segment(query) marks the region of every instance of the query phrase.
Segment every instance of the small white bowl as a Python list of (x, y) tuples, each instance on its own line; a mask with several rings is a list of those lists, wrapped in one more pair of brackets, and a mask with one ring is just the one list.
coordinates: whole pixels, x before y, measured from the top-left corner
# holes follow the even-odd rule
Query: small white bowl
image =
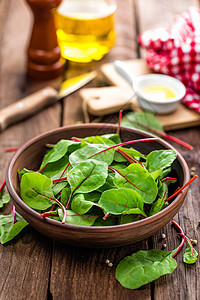
[[(148, 75), (140, 76), (134, 79), (133, 84), (133, 88), (137, 96), (137, 100), (140, 107), (145, 110), (155, 113), (160, 114), (168, 114), (174, 111), (180, 103), (185, 94), (186, 90), (184, 85), (180, 81), (173, 77), (165, 75), (157, 74), (150, 74)], [(151, 86), (160, 86), (168, 88), (173, 91), (175, 95), (174, 97), (165, 99), (156, 97), (154, 98), (143, 92), (144, 89)]]

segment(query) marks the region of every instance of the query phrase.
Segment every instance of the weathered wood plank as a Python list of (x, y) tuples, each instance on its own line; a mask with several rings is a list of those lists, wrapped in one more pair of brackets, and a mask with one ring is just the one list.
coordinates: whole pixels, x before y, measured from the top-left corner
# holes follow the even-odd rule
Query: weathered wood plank
[[(195, 265), (187, 266), (182, 262), (183, 251), (177, 256), (178, 266), (172, 275), (167, 275), (155, 281), (153, 285), (153, 299), (157, 300), (165, 298), (166, 299), (190, 299), (195, 300), (200, 298), (198, 282), (200, 278), (199, 263), (198, 261)], [(136, 1), (139, 24), (139, 32), (158, 27), (167, 27), (171, 25), (175, 15), (184, 11), (190, 6), (198, 6), (199, 1), (147, 1), (141, 0), (143, 1)], [(194, 238), (198, 240), (199, 236), (199, 196), (198, 181), (191, 183), (191, 185), (183, 206), (179, 212), (175, 217), (175, 219), (182, 227), (185, 232), (190, 238)], [(199, 142), (200, 135), (199, 128), (190, 129), (173, 132), (171, 134), (193, 145), (195, 150), (189, 151), (178, 145), (174, 144), (177, 150), (181, 152), (190, 167), (196, 167), (196, 173), (199, 174), (199, 157), (200, 153)], [(170, 223), (157, 233), (152, 240), (152, 247), (154, 248), (161, 249), (163, 244), (167, 244), (167, 250), (172, 250), (176, 248), (180, 242), (180, 238), (177, 236), (176, 231)], [(161, 233), (166, 233), (166, 239), (161, 239)], [(199, 245), (195, 247), (199, 253)], [(156, 18), (151, 17), (156, 15)]]
[[(48, 288), (52, 245), (52, 241), (44, 237), (35, 231), (28, 229), (21, 239), (17, 239), (15, 243), (10, 243), (5, 246), (0, 245), (0, 272), (1, 276), (0, 289), (0, 299), (46, 299), (48, 295)], [(29, 10), (24, 0), (9, 0), (1, 0), (0, 5), (0, 35), (1, 39), (0, 64), (0, 108), (10, 104), (37, 89), (47, 83), (39, 83), (37, 84), (26, 78), (26, 48), (30, 34), (32, 18)], [(0, 134), (0, 174), (1, 182), (3, 181), (8, 162), (12, 154), (4, 152), (5, 148), (14, 147), (18, 147), (31, 138), (45, 131), (59, 126), (60, 110), (59, 104), (53, 107), (45, 110), (37, 115), (9, 128)]]
[[(126, 247), (111, 249), (88, 249), (69, 247), (56, 242), (54, 244), (52, 259), (51, 280), (50, 289), (53, 299), (106, 299), (110, 300), (115, 299), (143, 299), (147, 300), (151, 298), (150, 285), (146, 285), (144, 288), (134, 291), (129, 290), (122, 287), (115, 278), (115, 269), (118, 262), (124, 257), (131, 254), (135, 251), (148, 248), (148, 240)], [(77, 66), (71, 63), (68, 72), (69, 77), (74, 75), (79, 72), (86, 72), (87, 70), (96, 69), (102, 64), (117, 59), (128, 59), (137, 57), (137, 51), (135, 37), (135, 22), (133, 1), (129, 0), (117, 0), (118, 7), (116, 21), (117, 40), (114, 47), (100, 62), (88, 64), (87, 66)], [(64, 124), (67, 125), (75, 121), (83, 120), (82, 108), (80, 99), (78, 95), (74, 94), (65, 100)], [(100, 86), (105, 84), (103, 77), (96, 80), (88, 86)], [(113, 267), (109, 268), (104, 261), (108, 258), (113, 263)], [(114, 122), (114, 116), (111, 116), (112, 120)]]
[[(114, 300), (127, 299), (150, 299), (150, 294), (149, 285), (137, 290), (124, 289), (117, 281), (115, 278), (115, 270), (119, 261), (126, 256), (131, 254), (136, 251), (142, 249), (147, 249), (147, 241), (144, 242), (135, 244), (130, 246), (112, 249), (88, 249), (71, 247), (56, 242), (54, 245), (53, 256), (51, 282), (50, 291), (53, 296), (53, 299), (69, 299), (73, 300), (80, 299), (105, 299), (109, 300), (116, 299)], [(104, 261), (108, 259), (113, 263), (113, 267), (109, 267)]]

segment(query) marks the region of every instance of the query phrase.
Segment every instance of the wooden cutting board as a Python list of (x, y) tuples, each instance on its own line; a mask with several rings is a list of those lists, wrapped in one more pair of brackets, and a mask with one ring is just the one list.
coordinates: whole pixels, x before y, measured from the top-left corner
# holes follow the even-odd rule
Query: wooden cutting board
[[(107, 87), (91, 88), (87, 88), (83, 89), (79, 92), (82, 99), (85, 107), (91, 115), (97, 116), (101, 116), (112, 113), (117, 112), (121, 109), (131, 109), (135, 111), (139, 111), (142, 109), (139, 108), (135, 97), (133, 97), (133, 92), (130, 86), (116, 71), (112, 63), (107, 63), (109, 64), (105, 64), (101, 67), (101, 71), (106, 78), (108, 83), (112, 85)], [(200, 114), (188, 108), (184, 105), (180, 104), (175, 112), (165, 115), (156, 115), (157, 119), (161, 122), (165, 130), (171, 130), (190, 127), (200, 125)], [(138, 76), (151, 73), (151, 71), (146, 64), (145, 60), (139, 59), (135, 59), (133, 60), (128, 60), (124, 62), (129, 70), (134, 76)]]

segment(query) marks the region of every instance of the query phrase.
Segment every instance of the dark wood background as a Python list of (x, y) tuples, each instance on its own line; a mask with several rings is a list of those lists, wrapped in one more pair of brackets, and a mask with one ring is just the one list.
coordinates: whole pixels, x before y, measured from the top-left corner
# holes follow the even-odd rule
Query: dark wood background
[[(163, 242), (160, 235), (164, 232), (167, 236), (165, 242), (169, 250), (173, 249), (180, 243), (175, 230), (170, 223), (152, 237), (143, 241), (130, 246), (112, 249), (86, 249), (67, 246), (47, 238), (30, 228), (16, 241), (5, 246), (0, 245), (0, 299), (78, 299), (134, 299), (147, 300), (172, 299), (195, 300), (200, 299), (200, 275), (199, 260), (195, 265), (187, 266), (182, 263), (182, 254), (177, 257), (178, 266), (172, 275), (165, 276), (137, 290), (124, 289), (115, 279), (115, 267), (121, 259), (137, 250), (155, 248), (161, 249)], [(12, 103), (46, 85), (46, 83), (37, 83), (26, 78), (26, 48), (30, 36), (32, 21), (32, 15), (24, 0), (0, 0), (0, 108)], [(117, 0), (118, 7), (116, 21), (117, 40), (114, 48), (100, 62), (81, 67), (71, 63), (67, 76), (71, 76), (88, 69), (97, 69), (101, 64), (118, 59), (129, 59), (141, 57), (142, 53), (137, 42), (137, 34), (147, 29), (171, 25), (175, 15), (185, 10), (190, 6), (199, 6), (199, 0)], [(0, 135), (0, 176), (2, 183), (11, 153), (5, 153), (5, 148), (18, 147), (31, 138), (39, 134), (59, 126), (72, 124), (78, 121), (84, 121), (79, 94), (75, 93), (66, 100), (65, 105), (57, 104), (20, 123), (9, 128)], [(190, 187), (184, 205), (174, 219), (183, 227), (186, 234), (191, 238), (199, 239), (200, 200), (199, 183), (197, 179)], [(190, 167), (196, 167), (196, 174), (199, 174), (200, 140), (200, 134), (199, 127), (174, 131), (173, 135), (192, 144), (195, 148), (192, 152), (176, 145), (177, 150), (181, 152)], [(105, 83), (101, 79), (97, 79), (88, 86), (99, 86)], [(114, 264), (110, 269), (105, 262), (107, 258)], [(59, 80), (51, 81), (52, 86), (58, 86)], [(198, 244), (195, 249), (200, 253)]]

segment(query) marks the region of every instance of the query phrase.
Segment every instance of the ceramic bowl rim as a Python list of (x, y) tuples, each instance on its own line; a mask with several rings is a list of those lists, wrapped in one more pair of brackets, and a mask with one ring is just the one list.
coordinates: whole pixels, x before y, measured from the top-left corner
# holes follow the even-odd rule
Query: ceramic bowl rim
[[(132, 228), (137, 228), (143, 225), (149, 224), (157, 219), (161, 218), (170, 211), (174, 209), (185, 196), (187, 194), (188, 186), (179, 194), (175, 198), (170, 205), (158, 213), (145, 219), (130, 223), (126, 224), (109, 226), (84, 226), (68, 224), (67, 223), (63, 224), (59, 221), (47, 218), (42, 218), (38, 212), (26, 205), (16, 192), (12, 183), (11, 176), (12, 169), (15, 163), (15, 162), (25, 149), (29, 147), (34, 143), (43, 138), (49, 135), (68, 130), (78, 129), (92, 127), (96, 128), (100, 128), (104, 127), (112, 129), (117, 129), (117, 125), (106, 123), (88, 123), (76, 125), (60, 127), (46, 132), (36, 136), (31, 139), (22, 145), (16, 152), (11, 159), (8, 165), (6, 172), (6, 185), (10, 195), (19, 206), (24, 210), (33, 217), (37, 218), (39, 221), (47, 223), (51, 225), (68, 229), (76, 231), (93, 232), (114, 232), (119, 230), (126, 230)], [(186, 162), (181, 154), (172, 146), (167, 142), (160, 138), (158, 138), (158, 142), (163, 146), (169, 149), (175, 150), (177, 153), (177, 158), (178, 158), (183, 170), (184, 184), (189, 180), (189, 169)], [(124, 126), (120, 126), (122, 130), (127, 130), (130, 132), (142, 134), (146, 137), (158, 137), (145, 131)]]

